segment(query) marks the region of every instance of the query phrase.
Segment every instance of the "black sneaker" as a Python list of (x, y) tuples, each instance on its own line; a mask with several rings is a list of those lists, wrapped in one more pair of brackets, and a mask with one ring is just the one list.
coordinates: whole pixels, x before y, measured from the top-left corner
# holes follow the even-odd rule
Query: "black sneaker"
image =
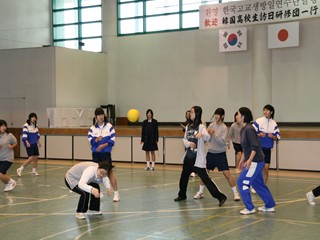
[(186, 200), (186, 196), (185, 198), (183, 198), (179, 196), (173, 200), (176, 201), (182, 201)]
[(220, 207), (226, 202), (227, 198), (227, 196), (223, 194), (223, 196), (219, 201), (219, 207)]

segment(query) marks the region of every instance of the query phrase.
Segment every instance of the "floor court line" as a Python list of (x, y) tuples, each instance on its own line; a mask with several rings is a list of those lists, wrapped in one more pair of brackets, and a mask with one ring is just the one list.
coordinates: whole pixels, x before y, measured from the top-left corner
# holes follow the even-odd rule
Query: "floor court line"
[[(55, 167), (46, 169), (47, 174), (42, 174), (38, 177), (27, 176), (22, 178), (25, 182), (8, 195), (14, 201), (12, 207), (19, 209), (19, 212), (7, 211), (9, 203), (0, 205), (3, 210), (0, 217), (5, 225), (0, 224), (1, 232), (7, 233), (18, 224), (23, 227), (30, 220), (38, 222), (57, 221), (64, 219), (69, 220), (64, 228), (53, 228), (49, 235), (41, 235), (24, 239), (69, 239), (69, 235), (74, 239), (86, 239), (89, 232), (96, 234), (103, 232), (111, 239), (155, 239), (161, 237), (165, 239), (185, 239), (211, 239), (232, 236), (239, 231), (247, 228), (250, 229), (259, 224), (244, 224), (246, 220), (255, 221), (264, 221), (288, 224), (298, 227), (318, 229), (320, 222), (319, 217), (312, 215), (317, 213), (318, 206), (309, 206), (305, 197), (305, 192), (310, 188), (310, 184), (317, 183), (317, 178), (312, 177), (304, 180), (299, 175), (296, 179), (286, 176), (278, 176), (269, 178), (271, 191), (274, 195), (277, 204), (275, 214), (257, 213), (251, 216), (240, 216), (239, 211), (244, 207), (242, 202), (235, 202), (230, 198), (223, 207), (218, 207), (218, 202), (214, 200), (206, 190), (206, 198), (201, 200), (195, 200), (191, 197), (193, 189), (197, 188), (199, 178), (194, 179), (190, 178), (188, 194), (188, 200), (180, 203), (174, 202), (173, 199), (178, 191), (179, 180), (181, 169), (167, 171), (166, 169), (150, 173), (140, 169), (121, 169), (123, 174), (117, 174), (121, 201), (117, 203), (112, 203), (112, 197), (102, 199), (104, 220), (94, 217), (82, 222), (74, 218), (75, 211), (78, 195), (70, 192), (63, 185), (63, 177), (67, 169), (63, 167)], [(218, 234), (213, 231), (199, 228), (199, 231), (204, 235), (190, 235), (194, 226), (200, 227), (201, 223), (208, 224), (212, 222), (221, 228)], [(137, 221), (137, 232), (143, 225), (151, 229), (144, 234), (139, 232), (135, 235), (125, 235), (126, 230), (125, 223), (135, 224)], [(29, 188), (37, 194), (38, 189), (35, 184), (39, 185), (39, 191), (51, 192), (49, 196), (54, 194), (59, 196), (41, 198), (26, 196), (30, 192)], [(217, 172), (211, 176), (221, 188), (230, 190), (222, 174)], [(107, 228), (111, 225), (123, 230), (110, 237)], [(172, 221), (159, 229), (152, 223), (161, 221)], [(256, 206), (264, 204), (256, 194), (252, 194)], [(295, 182), (300, 184), (301, 188), (287, 192), (289, 184), (292, 190)], [(135, 186), (126, 188), (126, 182), (133, 182)], [(234, 227), (221, 233), (230, 223)], [(306, 219), (300, 219), (295, 214), (296, 210), (298, 215), (302, 215)], [(56, 169), (55, 175), (51, 174), (51, 169)], [(3, 196), (0, 201), (4, 202), (7, 196)], [(24, 199), (35, 200), (21, 203)], [(146, 205), (143, 207), (134, 207), (140, 204)], [(287, 218), (285, 214), (286, 210), (290, 212)], [(35, 212), (32, 203), (37, 205)], [(4, 240), (17, 238), (8, 238), (4, 235)], [(13, 217), (9, 222), (6, 217)], [(136, 236), (133, 238), (125, 238), (129, 236)], [(46, 207), (50, 202), (50, 209)], [(184, 216), (191, 216), (190, 220)], [(295, 240), (295, 235), (290, 237)], [(74, 227), (76, 223), (81, 225)], [(275, 186), (277, 191), (272, 190)]]

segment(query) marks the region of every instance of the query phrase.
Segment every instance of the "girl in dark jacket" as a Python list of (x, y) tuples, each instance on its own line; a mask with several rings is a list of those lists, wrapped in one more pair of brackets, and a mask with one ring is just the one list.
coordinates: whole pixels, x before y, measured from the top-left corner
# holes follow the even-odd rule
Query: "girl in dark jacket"
[[(159, 137), (158, 128), (158, 123), (156, 119), (153, 119), (153, 111), (149, 108), (146, 112), (147, 119), (143, 121), (142, 126), (141, 138), (141, 142), (139, 143), (143, 144), (142, 151), (143, 149), (146, 153), (146, 161), (147, 165), (145, 169), (146, 170), (150, 170), (154, 171), (156, 157), (155, 156), (155, 151), (158, 150), (158, 145), (157, 145)], [(151, 152), (152, 164), (151, 169), (150, 166), (150, 154)]]

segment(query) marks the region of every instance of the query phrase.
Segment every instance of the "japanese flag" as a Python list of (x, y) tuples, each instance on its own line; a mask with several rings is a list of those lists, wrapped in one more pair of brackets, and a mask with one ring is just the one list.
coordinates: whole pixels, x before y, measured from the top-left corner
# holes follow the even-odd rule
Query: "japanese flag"
[(243, 51), (247, 50), (247, 32), (245, 27), (242, 28), (226, 29), (219, 30), (219, 52)]
[(268, 25), (268, 48), (275, 48), (292, 47), (299, 46), (299, 22), (288, 22), (290, 23), (285, 23)]

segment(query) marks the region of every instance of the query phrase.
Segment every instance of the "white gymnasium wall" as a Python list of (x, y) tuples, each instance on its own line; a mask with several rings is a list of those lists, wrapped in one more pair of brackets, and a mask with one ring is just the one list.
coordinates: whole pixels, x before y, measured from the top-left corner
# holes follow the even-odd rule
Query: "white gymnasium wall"
[[(106, 40), (104, 48), (108, 55), (108, 102), (116, 102), (118, 116), (126, 116), (127, 111), (131, 108), (137, 108), (141, 113), (140, 121), (145, 117), (145, 111), (149, 108), (153, 109), (155, 118), (159, 121), (164, 122), (183, 121), (185, 111), (194, 105), (200, 105), (203, 109), (203, 119), (208, 122), (216, 107), (223, 106), (227, 113), (227, 120), (232, 121), (234, 112), (238, 109), (240, 101), (243, 105), (251, 107), (252, 87), (252, 81), (250, 73), (252, 72), (252, 49), (242, 53), (224, 54), (218, 54), (218, 31), (189, 31), (120, 37), (116, 38), (116, 3), (105, 1), (106, 6), (104, 8), (106, 19), (103, 19), (106, 23), (104, 31)], [(251, 43), (251, 31), (249, 27), (248, 38)]]
[[(177, 32), (117, 37), (116, 7), (116, 1), (104, 1), (104, 40), (104, 49), (108, 54), (108, 101), (116, 103), (118, 116), (125, 116), (129, 108), (137, 108), (142, 114), (141, 121), (144, 117), (146, 109), (153, 108), (156, 120), (163, 122), (183, 121), (185, 110), (197, 104), (203, 107), (203, 119), (207, 122), (216, 107), (224, 107), (226, 111), (226, 121), (233, 121), (233, 113), (242, 106), (254, 107), (254, 118), (261, 117), (264, 104), (271, 103), (276, 108), (276, 120), (280, 122), (318, 122), (320, 118), (320, 111), (315, 111), (320, 102), (317, 91), (320, 87), (320, 82), (318, 78), (320, 71), (318, 58), (320, 51), (316, 39), (320, 37), (320, 18), (300, 21), (300, 47), (267, 50), (267, 25), (248, 26), (248, 50), (244, 52), (218, 53), (218, 30), (201, 31), (197, 30)], [(267, 81), (269, 83), (267, 91), (260, 90)], [(260, 77), (265, 78), (265, 72), (271, 73), (264, 81), (260, 81)], [(266, 48), (258, 53), (253, 48)], [(263, 57), (263, 52), (269, 53)], [(253, 33), (259, 31), (257, 35)], [(256, 93), (259, 88), (259, 94)]]
[(40, 47), (44, 45), (51, 45), (51, 0), (0, 0), (0, 49), (27, 48)]
[(320, 38), (320, 18), (312, 19), (313, 20), (300, 21), (300, 47), (294, 48), (285, 48), (272, 50), (272, 100), (275, 104), (276, 108), (276, 118), (278, 121), (293, 122), (320, 122), (320, 113), (319, 109), (320, 103), (320, 97), (319, 93), (320, 85), (320, 67), (319, 60), (320, 52), (319, 41), (315, 40)]
[(0, 70), (1, 74), (0, 79), (1, 86), (0, 91), (0, 106), (1, 108), (0, 117), (6, 119), (11, 127), (21, 127), (30, 112), (36, 112), (38, 116), (38, 126), (43, 127), (48, 127), (48, 120), (46, 112), (46, 108), (59, 107), (67, 108), (82, 107), (96, 107), (107, 103), (106, 98), (106, 90), (107, 86), (106, 73), (106, 54), (94, 53), (55, 47), (40, 48), (17, 49), (7, 50), (0, 50)]
[(26, 120), (30, 112), (36, 112), (38, 116), (38, 126), (47, 126), (46, 108), (54, 106), (55, 93), (54, 78), (54, 48), (29, 48), (24, 49), (0, 50), (0, 104), (2, 103), (7, 108), (1, 108), (0, 117), (5, 114), (5, 118), (11, 127), (22, 127), (22, 125)]
[[(273, 91), (262, 91), (261, 98), (270, 100), (276, 109), (276, 120), (280, 122), (317, 122), (320, 118), (320, 112), (315, 110), (320, 102), (317, 91), (320, 86), (318, 60), (320, 49), (316, 40), (320, 37), (320, 18), (300, 21), (300, 47), (292, 48), (267, 50), (270, 54), (266, 54), (266, 69), (261, 65), (259, 70), (255, 67), (256, 61), (262, 61), (261, 56), (257, 57), (257, 52), (254, 47), (267, 48), (267, 40), (255, 32), (258, 29), (263, 32), (263, 27), (267, 32), (267, 25), (248, 27), (248, 52), (218, 53), (218, 30), (203, 31), (197, 30), (122, 37), (117, 37), (116, 1), (103, 0), (104, 30), (103, 48), (107, 55), (91, 55), (84, 52), (58, 49), (55, 55), (48, 60), (45, 51), (51, 52), (51, 48), (22, 49), (21, 53), (1, 51), (1, 84), (6, 81), (0, 91), (2, 97), (19, 98), (14, 104), (20, 104), (19, 101), (25, 102), (27, 114), (31, 109), (43, 115), (45, 107), (93, 107), (102, 103), (111, 103), (116, 105), (117, 116), (124, 117), (130, 108), (135, 107), (141, 111), (141, 121), (147, 108), (152, 108), (155, 114), (155, 118), (162, 122), (183, 121), (185, 110), (196, 104), (202, 106), (204, 111), (203, 118), (207, 122), (216, 107), (224, 107), (226, 111), (226, 121), (232, 121), (234, 112), (241, 106), (253, 107), (259, 99), (254, 94), (261, 86), (255, 84), (259, 75), (265, 78), (265, 72), (272, 72), (269, 86)], [(50, 1), (22, 1), (16, 0), (8, 1), (0, 0), (0, 49), (41, 46), (50, 42)], [(254, 118), (261, 116), (264, 103), (260, 100), (258, 106), (254, 106)], [(35, 101), (27, 89), (31, 86), (36, 87), (41, 93)], [(41, 115), (39, 119), (42, 125), (47, 126)], [(53, 72), (51, 64), (56, 65), (57, 70)], [(20, 99), (29, 93), (25, 101)], [(19, 54), (28, 54), (21, 58)], [(39, 51), (44, 55), (38, 57)], [(1, 106), (6, 104), (3, 99)], [(80, 93), (85, 90), (86, 94)]]
[(93, 108), (98, 107), (102, 104), (107, 104), (107, 67), (106, 69), (107, 61), (106, 54), (102, 53), (97, 53), (68, 49), (59, 47), (55, 47), (55, 66), (56, 70), (55, 74), (56, 94), (56, 103), (55, 107), (63, 108), (74, 107), (91, 107)]

